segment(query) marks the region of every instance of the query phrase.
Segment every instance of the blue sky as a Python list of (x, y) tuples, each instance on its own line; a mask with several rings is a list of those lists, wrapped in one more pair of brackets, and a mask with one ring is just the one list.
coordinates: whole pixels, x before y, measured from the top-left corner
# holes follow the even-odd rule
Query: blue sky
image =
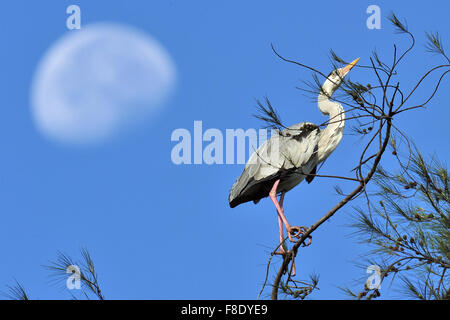
[[(413, 4), (406, 2), (329, 1), (325, 2), (275, 1), (172, 1), (2, 1), (0, 13), (0, 34), (3, 44), (0, 54), (0, 143), (2, 150), (0, 161), (0, 288), (17, 278), (35, 299), (69, 298), (65, 291), (48, 284), (48, 272), (41, 267), (55, 258), (58, 250), (76, 257), (80, 247), (87, 247), (95, 260), (105, 296), (110, 299), (256, 299), (264, 279), (266, 263), (278, 237), (275, 211), (269, 200), (230, 209), (227, 202), (229, 189), (242, 170), (244, 165), (174, 165), (169, 156), (175, 143), (170, 141), (171, 132), (177, 128), (193, 129), (193, 120), (202, 120), (204, 128), (259, 128), (262, 124), (251, 115), (255, 113), (255, 98), (269, 96), (287, 124), (308, 121), (321, 124), (325, 119), (311, 100), (294, 88), (312, 77), (309, 72), (282, 62), (270, 50), (271, 41), (282, 54), (318, 68), (327, 74), (330, 70), (329, 49), (333, 49), (349, 61), (361, 56), (361, 63), (366, 64), (373, 48), (390, 60), (394, 40), (403, 48), (409, 44), (402, 36), (393, 33), (385, 18), (392, 11), (406, 19), (417, 40), (416, 51), (405, 60), (405, 67), (400, 69), (402, 85), (408, 89), (427, 67), (440, 62), (439, 57), (424, 53), (424, 31), (440, 31), (445, 43), (450, 44), (448, 2)], [(30, 105), (30, 89), (33, 75), (42, 56), (55, 41), (66, 33), (66, 7), (71, 4), (79, 4), (82, 14), (82, 26), (97, 22), (114, 22), (136, 27), (157, 39), (172, 57), (177, 71), (177, 84), (172, 96), (163, 109), (145, 126), (105, 143), (94, 146), (76, 147), (54, 143), (40, 133), (33, 122)], [(313, 245), (299, 252), (298, 275), (305, 279), (311, 271), (320, 274), (320, 290), (310, 297), (318, 299), (347, 298), (337, 288), (365, 276), (365, 271), (354, 266), (365, 249), (351, 236), (347, 226), (352, 209), (348, 206), (314, 233)], [(442, 160), (448, 158), (449, 85), (447, 80), (427, 110), (419, 110), (399, 118), (398, 123), (425, 153), (437, 153)], [(292, 224), (311, 225), (339, 199), (332, 190), (337, 181), (317, 179), (310, 185), (302, 184), (286, 196), (286, 215)], [(353, 135), (345, 135), (341, 144), (322, 169), (323, 174), (346, 175), (354, 166), (353, 157), (361, 146)], [(379, 4), (383, 18), (381, 31), (366, 29), (366, 8), (371, 4)], [(351, 79), (365, 83), (364, 74), (358, 70), (351, 72)], [(432, 90), (430, 81), (418, 94), (418, 102)]]

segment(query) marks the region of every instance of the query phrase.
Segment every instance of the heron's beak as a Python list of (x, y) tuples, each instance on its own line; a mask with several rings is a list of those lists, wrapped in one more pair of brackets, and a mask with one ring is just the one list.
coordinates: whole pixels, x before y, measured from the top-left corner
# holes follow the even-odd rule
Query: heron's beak
[(340, 75), (342, 78), (346, 76), (349, 71), (355, 66), (360, 59), (361, 58), (357, 58), (346, 66), (341, 69), (340, 74)]

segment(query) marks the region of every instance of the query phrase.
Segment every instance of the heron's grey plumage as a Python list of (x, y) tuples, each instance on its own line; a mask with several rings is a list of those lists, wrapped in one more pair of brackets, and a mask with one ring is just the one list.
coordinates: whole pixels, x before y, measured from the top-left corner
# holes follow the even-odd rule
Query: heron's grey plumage
[(292, 126), (276, 134), (260, 146), (252, 155), (246, 165), (241, 175), (234, 184), (230, 192), (229, 199), (230, 206), (234, 207), (244, 202), (252, 201), (257, 202), (262, 198), (267, 196), (275, 181), (280, 179), (280, 183), (278, 187), (278, 192), (287, 192), (304, 180), (307, 175), (314, 171), (318, 163), (318, 150), (320, 130), (317, 126), (311, 123), (303, 122)]

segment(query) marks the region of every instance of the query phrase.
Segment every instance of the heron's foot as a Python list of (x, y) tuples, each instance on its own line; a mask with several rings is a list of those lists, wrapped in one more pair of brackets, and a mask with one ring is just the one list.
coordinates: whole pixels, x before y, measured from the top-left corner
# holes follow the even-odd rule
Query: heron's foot
[[(294, 256), (291, 261), (291, 267), (287, 266), (283, 273), (285, 274), (289, 271), (291, 277), (293, 277), (296, 275), (295, 258)], [(283, 257), (288, 254), (288, 253), (284, 247), (282, 245), (279, 250), (273, 253), (276, 255), (282, 255)]]
[[(296, 240), (297, 239), (298, 239), (305, 233), (302, 231), (302, 227), (296, 226), (291, 226), (287, 229), (289, 240), (292, 242), (296, 242)], [(295, 239), (293, 238), (297, 238)]]
[[(292, 226), (286, 231), (288, 231), (289, 239), (292, 242), (297, 242), (297, 239), (299, 239), (307, 232), (308, 228), (304, 226)], [(308, 246), (311, 244), (312, 238), (309, 234), (307, 237), (308, 241), (307, 243), (303, 243), (302, 247), (303, 246)]]
[(291, 263), (290, 276), (291, 277), (297, 276), (296, 275), (295, 259), (296, 258), (293, 258)]
[(274, 252), (274, 254), (279, 255), (285, 255), (287, 252), (285, 248), (285, 244), (283, 240), (283, 243), (280, 244), (279, 249), (278, 251)]

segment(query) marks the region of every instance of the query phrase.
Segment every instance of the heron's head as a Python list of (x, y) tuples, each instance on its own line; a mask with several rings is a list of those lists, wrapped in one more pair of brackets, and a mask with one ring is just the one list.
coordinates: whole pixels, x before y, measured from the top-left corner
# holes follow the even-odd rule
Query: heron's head
[(358, 58), (353, 61), (347, 65), (341, 68), (334, 70), (329, 74), (322, 87), (323, 92), (327, 94), (329, 97), (338, 89), (342, 82), (345, 77), (354, 66), (356, 65), (360, 58)]

